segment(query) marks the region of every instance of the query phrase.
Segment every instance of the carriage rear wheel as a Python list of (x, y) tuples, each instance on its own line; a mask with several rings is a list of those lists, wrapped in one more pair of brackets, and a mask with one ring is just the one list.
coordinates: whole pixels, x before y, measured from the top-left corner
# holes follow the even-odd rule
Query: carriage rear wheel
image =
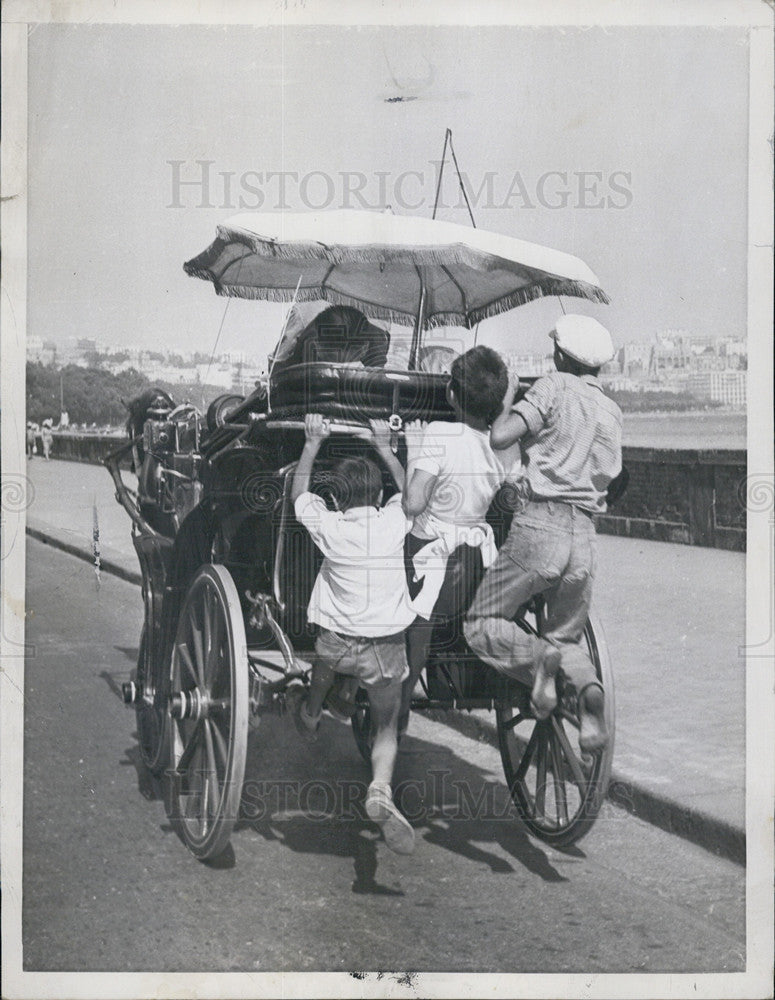
[(584, 755), (578, 745), (579, 725), (577, 700), (571, 688), (565, 690), (554, 712), (545, 720), (537, 721), (529, 709), (529, 689), (502, 680), (502, 689), (495, 707), (499, 745), (507, 784), (522, 821), (533, 834), (548, 843), (558, 846), (570, 844), (584, 836), (593, 824), (605, 797), (609, 781), (613, 756), (615, 711), (613, 675), (609, 656), (601, 626), (590, 619), (585, 628), (583, 641), (605, 692), (605, 716), (609, 737), (608, 745), (602, 752), (592, 756)]
[(147, 625), (144, 623), (141, 635), (135, 681), (141, 694), (135, 703), (136, 719), (139, 747), (144, 764), (155, 777), (159, 777), (164, 771), (168, 758), (168, 743), (166, 731), (167, 719), (167, 708), (162, 681), (160, 665), (154, 663), (152, 644), (149, 640)]
[(201, 860), (217, 857), (226, 848), (239, 812), (246, 757), (249, 709), (247, 643), (238, 593), (229, 572), (221, 565), (205, 565), (197, 572), (190, 586), (181, 611), (170, 665), (168, 807), (171, 822), (193, 854)]

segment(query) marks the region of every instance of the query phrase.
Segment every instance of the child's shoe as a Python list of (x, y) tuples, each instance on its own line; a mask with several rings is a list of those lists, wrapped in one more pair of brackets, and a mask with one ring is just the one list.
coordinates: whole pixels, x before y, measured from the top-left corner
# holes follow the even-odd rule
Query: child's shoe
[(604, 693), (599, 684), (592, 683), (585, 687), (578, 695), (578, 701), (580, 725), (579, 744), (580, 749), (586, 754), (594, 754), (603, 750), (608, 742), (608, 736), (604, 713)]
[(381, 827), (386, 845), (390, 850), (400, 854), (411, 854), (414, 849), (414, 830), (407, 820), (400, 812), (393, 801), (392, 792), (389, 785), (372, 782), (368, 789), (365, 804), (366, 813), (371, 820)]
[(561, 651), (542, 640), (535, 660), (535, 676), (531, 694), (531, 707), (537, 719), (541, 720), (547, 718), (555, 708), (557, 704), (557, 699), (555, 678), (561, 664)]

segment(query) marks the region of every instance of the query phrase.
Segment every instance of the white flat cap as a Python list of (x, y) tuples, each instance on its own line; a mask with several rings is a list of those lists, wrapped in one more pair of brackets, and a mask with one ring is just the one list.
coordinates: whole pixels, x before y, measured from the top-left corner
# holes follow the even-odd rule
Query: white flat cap
[(594, 318), (579, 314), (566, 314), (558, 318), (554, 328), (549, 335), (555, 340), (558, 347), (569, 357), (590, 368), (597, 368), (614, 358), (615, 351), (611, 336), (608, 330)]

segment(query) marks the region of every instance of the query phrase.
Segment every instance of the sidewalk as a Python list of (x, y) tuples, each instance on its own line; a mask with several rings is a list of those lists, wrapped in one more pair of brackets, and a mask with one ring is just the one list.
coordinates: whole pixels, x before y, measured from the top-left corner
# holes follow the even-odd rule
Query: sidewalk
[[(595, 611), (604, 624), (616, 680), (616, 740), (611, 797), (641, 817), (743, 863), (745, 855), (745, 663), (739, 651), (745, 640), (745, 555), (741, 553), (599, 535), (599, 568), (595, 585)], [(113, 483), (104, 467), (35, 458), (28, 462), (28, 472), (35, 494), (27, 513), (27, 531), (93, 562), (93, 535), (96, 509), (102, 571), (139, 581), (139, 568), (130, 535), (130, 520), (114, 499)], [(492, 713), (440, 713), (438, 719), (489, 742), (496, 738)]]

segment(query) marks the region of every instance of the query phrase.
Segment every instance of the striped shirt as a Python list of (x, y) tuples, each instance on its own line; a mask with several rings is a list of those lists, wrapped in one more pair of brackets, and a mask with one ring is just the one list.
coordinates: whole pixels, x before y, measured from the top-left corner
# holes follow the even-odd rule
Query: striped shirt
[(619, 407), (603, 393), (599, 380), (591, 375), (577, 376), (562, 372), (554, 372), (539, 379), (513, 408), (525, 421), (529, 430), (522, 439), (526, 475), (534, 496), (539, 499), (554, 499), (577, 506), (591, 513), (603, 513), (606, 509), (606, 492), (608, 485), (621, 469), (622, 416)]

